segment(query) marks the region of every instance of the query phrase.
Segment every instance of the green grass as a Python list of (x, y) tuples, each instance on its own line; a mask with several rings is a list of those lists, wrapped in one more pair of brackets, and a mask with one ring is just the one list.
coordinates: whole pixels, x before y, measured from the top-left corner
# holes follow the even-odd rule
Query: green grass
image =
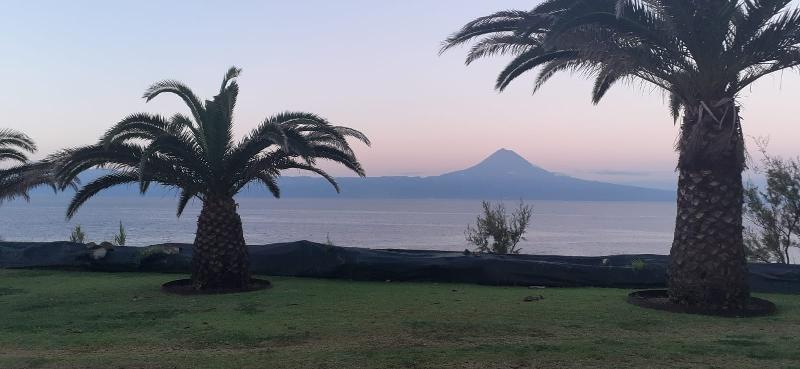
[[(146, 274), (112, 274), (32, 270), (0, 271), (0, 368), (475, 368), (800, 368), (800, 296), (763, 295), (779, 305), (780, 313), (773, 317), (734, 319), (672, 314), (641, 309), (624, 303), (627, 290), (605, 289), (530, 289), (447, 284), (375, 283), (284, 278), (273, 278), (274, 289), (245, 294), (189, 297), (166, 295), (159, 291), (160, 284), (176, 278), (172, 275)], [(544, 300), (524, 303), (525, 296), (543, 294)]]

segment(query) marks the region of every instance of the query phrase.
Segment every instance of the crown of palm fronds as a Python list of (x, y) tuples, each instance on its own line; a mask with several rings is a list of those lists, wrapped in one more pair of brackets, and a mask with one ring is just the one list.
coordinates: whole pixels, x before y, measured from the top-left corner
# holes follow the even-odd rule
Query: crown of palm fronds
[(339, 163), (361, 176), (365, 174), (346, 138), (353, 137), (369, 145), (367, 137), (360, 132), (347, 127), (335, 126), (323, 118), (310, 113), (288, 112), (269, 117), (237, 143), (233, 136), (233, 115), (239, 89), (236, 79), (241, 71), (234, 67), (225, 74), (218, 95), (204, 103), (184, 84), (171, 80), (156, 83), (145, 92), (144, 98), (148, 101), (163, 93), (170, 93), (179, 96), (189, 108), (191, 116), (177, 114), (171, 117), (142, 113), (128, 116), (108, 130), (97, 144), (64, 151), (54, 157), (59, 163), (59, 176), (63, 182), (74, 179), (83, 171), (97, 167), (112, 169), (112, 172), (85, 185), (75, 196), (68, 209), (70, 218), (90, 198), (102, 190), (118, 185), (138, 183), (141, 193), (146, 192), (151, 182), (180, 190), (178, 209), (179, 216), (190, 200), (196, 197), (233, 196), (250, 183), (257, 182), (267, 187), (275, 197), (281, 196), (277, 181), (282, 171), (289, 169), (305, 170), (321, 175), (339, 191), (335, 179), (315, 165), (321, 159)]
[(442, 51), (474, 41), (466, 62), (494, 55), (512, 55), (513, 59), (498, 77), (496, 88), (503, 91), (513, 80), (526, 73), (538, 69), (534, 91), (559, 71), (578, 72), (595, 78), (591, 101), (597, 104), (614, 84), (621, 81), (642, 81), (663, 89), (670, 94), (670, 110), (676, 119), (683, 108), (735, 97), (737, 93), (763, 76), (800, 65), (800, 12), (796, 9), (788, 9), (791, 0), (548, 0), (530, 11), (503, 11), (471, 21), (445, 41)]

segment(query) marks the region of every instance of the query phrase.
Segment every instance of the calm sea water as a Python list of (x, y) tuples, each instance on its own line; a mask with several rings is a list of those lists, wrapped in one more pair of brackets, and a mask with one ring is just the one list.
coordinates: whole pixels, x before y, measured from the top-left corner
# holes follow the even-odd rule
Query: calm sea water
[[(247, 243), (256, 244), (301, 240), (324, 242), (329, 238), (335, 245), (384, 248), (463, 250), (469, 247), (464, 240), (464, 228), (473, 222), (480, 210), (480, 201), (464, 200), (364, 200), (342, 199), (257, 199), (241, 198), (239, 202)], [(525, 254), (602, 255), (628, 253), (644, 253), (667, 254), (671, 243), (676, 205), (670, 202), (579, 202), (533, 201), (534, 211), (533, 222), (522, 248)], [(13, 202), (0, 206), (0, 236), (9, 241), (51, 241), (68, 239), (71, 228), (80, 223), (90, 241), (112, 240), (121, 220), (128, 231), (128, 244), (137, 246), (168, 242), (193, 242), (196, 218), (199, 212), (199, 203), (191, 204), (181, 219), (175, 217), (176, 198), (103, 198), (92, 199), (69, 223), (64, 216), (66, 200), (35, 200), (31, 203)], [(506, 207), (513, 208), (517, 204), (509, 202)]]

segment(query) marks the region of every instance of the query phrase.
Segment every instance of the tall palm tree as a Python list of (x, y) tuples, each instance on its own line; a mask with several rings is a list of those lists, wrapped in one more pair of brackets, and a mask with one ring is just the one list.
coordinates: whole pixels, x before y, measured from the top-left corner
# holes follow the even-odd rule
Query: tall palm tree
[(676, 148), (679, 154), (678, 212), (669, 270), (669, 295), (673, 303), (720, 309), (744, 307), (749, 298), (746, 263), (742, 237), (742, 172), (745, 166), (745, 155), (738, 98), (741, 91), (763, 76), (800, 65), (800, 11), (788, 8), (791, 0), (547, 0), (530, 11), (504, 11), (473, 20), (446, 40), (442, 51), (458, 45), (474, 42), (467, 58), (468, 64), (478, 59), (495, 55), (511, 55), (513, 59), (498, 77), (496, 88), (501, 91), (521, 75), (538, 69), (534, 87), (536, 91), (557, 72), (577, 72), (595, 79), (591, 97), (595, 105), (615, 83), (622, 81), (642, 82), (654, 86), (668, 94), (670, 110), (676, 122), (682, 114), (681, 132)]
[(321, 159), (337, 162), (361, 176), (365, 173), (345, 138), (353, 137), (369, 145), (369, 140), (361, 132), (345, 127), (334, 126), (319, 116), (308, 113), (283, 113), (268, 118), (237, 143), (233, 134), (233, 113), (239, 89), (236, 79), (241, 71), (234, 67), (226, 73), (217, 96), (203, 103), (185, 84), (170, 80), (155, 83), (145, 92), (144, 98), (148, 101), (163, 93), (176, 94), (188, 107), (192, 117), (177, 113), (170, 118), (149, 114), (136, 114), (126, 117), (107, 131), (96, 145), (67, 150), (55, 156), (60, 165), (59, 176), (65, 181), (75, 178), (83, 171), (97, 167), (111, 168), (111, 172), (87, 184), (76, 193), (68, 208), (67, 215), (71, 218), (85, 202), (101, 191), (119, 185), (137, 183), (143, 194), (153, 182), (180, 191), (177, 213), (179, 217), (191, 199), (196, 198), (203, 203), (197, 226), (192, 265), (193, 288), (200, 290), (221, 288), (238, 289), (247, 287), (250, 280), (248, 253), (234, 196), (249, 184), (255, 182), (265, 186), (277, 198), (280, 194), (277, 179), (285, 169), (297, 169), (317, 173), (326, 179), (339, 191), (335, 179), (314, 165)]

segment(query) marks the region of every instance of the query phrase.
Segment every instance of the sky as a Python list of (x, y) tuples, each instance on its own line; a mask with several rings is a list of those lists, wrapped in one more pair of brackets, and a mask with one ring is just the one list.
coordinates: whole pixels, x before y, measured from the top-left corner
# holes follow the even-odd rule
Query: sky
[[(187, 83), (201, 98), (213, 96), (226, 69), (233, 65), (243, 68), (236, 124), (237, 135), (243, 135), (270, 115), (288, 110), (314, 112), (336, 123), (362, 130), (374, 141), (371, 148), (356, 143), (356, 150), (369, 175), (433, 175), (468, 167), (500, 148), (512, 149), (535, 164), (552, 171), (590, 179), (663, 188), (674, 188), (676, 155), (673, 147), (678, 130), (665, 107), (665, 96), (647, 86), (619, 85), (596, 107), (590, 101), (591, 82), (567, 74), (554, 78), (537, 95), (532, 94), (533, 74), (521, 78), (502, 94), (493, 89), (494, 80), (507, 59), (503, 58), (482, 61), (467, 67), (462, 63), (467, 49), (457, 49), (438, 56), (441, 41), (469, 20), (502, 9), (531, 9), (538, 1), (508, 0), (438, 0), (370, 1), (362, 0), (168, 1), (43, 1), (5, 0), (0, 15), (0, 78), (5, 87), (0, 94), (0, 126), (25, 131), (40, 144), (40, 157), (62, 148), (93, 143), (106, 128), (132, 112), (170, 113), (187, 111), (176, 98), (166, 95), (146, 104), (140, 95), (153, 82), (173, 78)], [(742, 94), (745, 135), (770, 138), (770, 153), (791, 157), (800, 154), (797, 105), (800, 94), (800, 80), (796, 70), (766, 78)], [(348, 174), (343, 169), (329, 168), (337, 175)]]

